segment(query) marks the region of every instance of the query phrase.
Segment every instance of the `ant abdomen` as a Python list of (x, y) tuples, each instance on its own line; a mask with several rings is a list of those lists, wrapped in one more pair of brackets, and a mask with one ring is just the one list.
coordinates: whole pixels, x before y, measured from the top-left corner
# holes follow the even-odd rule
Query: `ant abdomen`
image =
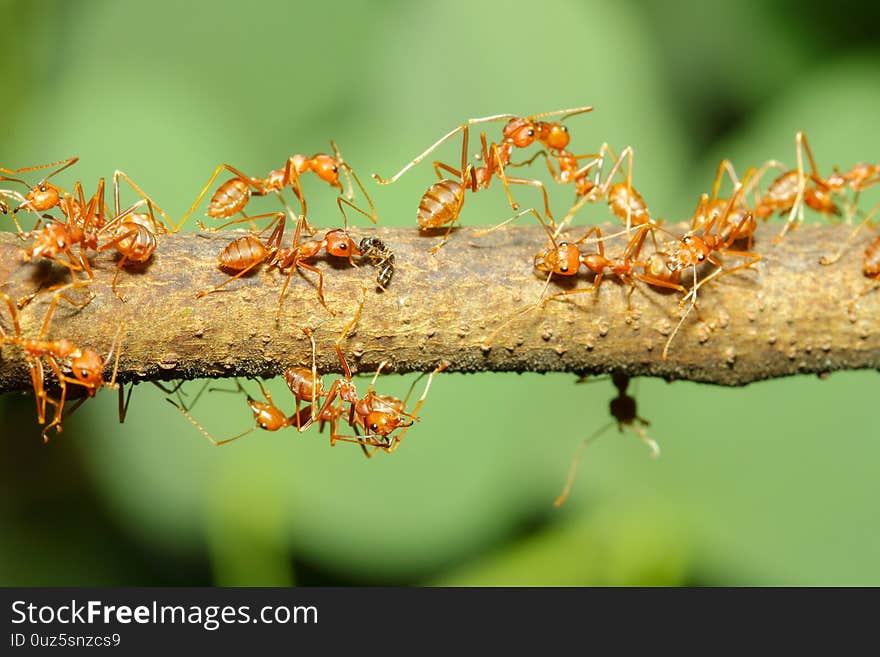
[(448, 223), (453, 222), (457, 219), (464, 200), (464, 194), (465, 190), (461, 183), (448, 179), (444, 179), (430, 186), (423, 196), (419, 205), (417, 216), (418, 223), (422, 230), (436, 228)]
[(221, 268), (234, 271), (241, 271), (251, 266), (255, 263), (266, 259), (268, 250), (261, 240), (251, 235), (247, 235), (234, 240), (225, 247), (218, 257)]
[(228, 218), (234, 216), (244, 209), (251, 196), (251, 188), (246, 180), (239, 178), (233, 178), (222, 184), (215, 192), (211, 198), (207, 212), (208, 216), (216, 218)]

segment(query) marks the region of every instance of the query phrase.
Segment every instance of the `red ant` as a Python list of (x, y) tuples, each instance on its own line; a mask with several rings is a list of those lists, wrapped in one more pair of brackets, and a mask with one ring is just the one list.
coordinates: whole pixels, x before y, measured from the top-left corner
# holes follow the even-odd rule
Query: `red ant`
[(236, 390), (228, 390), (220, 388), (211, 388), (210, 391), (235, 392), (240, 392), (245, 395), (256, 424), (247, 430), (233, 437), (221, 440), (215, 439), (190, 413), (191, 405), (188, 409), (179, 398), (180, 404), (176, 403), (170, 397), (165, 399), (174, 406), (210, 441), (217, 446), (225, 445), (248, 435), (258, 428), (268, 431), (276, 431), (295, 425), (298, 420), (298, 412), (288, 417), (275, 405), (269, 392), (258, 379), (257, 383), (265, 401), (261, 401), (252, 397), (236, 378)]
[[(687, 268), (693, 268), (693, 286), (680, 303), (680, 308), (691, 297), (691, 304), (667, 340), (662, 353), (662, 359), (667, 360), (669, 346), (689, 313), (695, 307), (699, 288), (710, 280), (722, 274), (729, 274), (744, 268), (748, 268), (760, 261), (761, 256), (748, 251), (733, 250), (729, 247), (740, 239), (744, 230), (753, 224), (752, 213), (746, 213), (737, 225), (732, 227), (728, 221), (729, 216), (739, 204), (744, 187), (741, 183), (736, 188), (733, 195), (729, 200), (724, 213), (713, 216), (703, 227), (702, 234), (698, 235), (695, 230), (691, 230), (674, 245), (674, 251), (666, 260), (666, 265), (670, 272), (679, 272)], [(744, 258), (748, 260), (732, 268), (724, 268), (722, 262), (715, 257), (714, 253)], [(718, 267), (712, 274), (697, 282), (697, 268), (707, 261)], [(748, 169), (744, 180), (748, 181), (755, 169)], [(716, 233), (711, 231), (717, 227)]]
[[(849, 314), (853, 314), (856, 301), (861, 297), (865, 295), (880, 284), (880, 236), (867, 246), (864, 252), (863, 261), (863, 275), (872, 279), (871, 283), (850, 300), (849, 305)], [(880, 209), (880, 202), (871, 210), (856, 230), (867, 224)], [(822, 259), (822, 264), (830, 264), (833, 260)], [(840, 258), (840, 253), (834, 260), (835, 261)]]
[[(0, 298), (5, 300), (15, 332), (10, 336), (0, 325), (0, 341), (19, 346), (25, 354), (36, 399), (38, 422), (42, 425), (45, 421), (47, 404), (55, 407), (54, 419), (42, 431), (43, 441), (48, 443), (48, 433), (53, 427), (60, 433), (64, 406), (67, 399), (67, 384), (82, 386), (89, 397), (93, 397), (100, 387), (114, 388), (118, 369), (120, 353), (117, 353), (110, 382), (104, 381), (102, 372), (112, 358), (125, 325), (120, 325), (106, 358), (102, 359), (94, 349), (81, 349), (67, 339), (51, 340), (46, 339), (51, 318), (57, 306), (58, 300), (62, 298), (77, 307), (85, 306), (67, 295), (65, 289), (82, 286), (84, 282), (73, 282), (56, 291), (50, 303), (37, 339), (23, 338), (16, 308), (10, 296), (0, 292)], [(57, 400), (46, 392), (43, 382), (44, 376), (43, 362), (44, 358), (55, 375), (61, 391)], [(64, 373), (62, 366), (63, 361), (69, 362), (72, 377)], [(69, 413), (74, 411), (86, 398), (82, 398)]]
[(284, 371), (283, 377), (289, 389), (294, 396), (296, 401), (295, 415), (297, 429), (302, 432), (304, 428), (300, 416), (300, 403), (304, 401), (309, 402), (310, 419), (312, 423), (317, 417), (315, 411), (318, 401), (328, 395), (324, 387), (322, 378), (318, 376), (316, 366), (316, 346), (312, 330), (308, 328), (303, 328), (303, 332), (307, 335), (311, 343), (312, 359), (311, 369), (300, 367), (291, 367)]
[[(99, 181), (98, 190), (87, 204), (83, 199), (82, 187), (77, 182), (78, 198), (73, 201), (68, 198), (60, 205), (67, 210), (66, 222), (51, 221), (38, 230), (23, 235), (27, 238), (34, 238), (34, 243), (25, 253), (27, 258), (46, 257), (69, 269), (73, 277), (75, 271), (85, 271), (89, 280), (95, 278), (84, 250), (89, 249), (99, 252), (115, 247), (122, 255), (112, 285), (113, 292), (124, 302), (125, 298), (116, 288), (119, 272), (128, 261), (144, 262), (150, 258), (156, 247), (156, 231), (165, 231), (165, 226), (157, 222), (153, 212), (154, 208), (164, 215), (163, 211), (151, 201), (124, 172), (118, 171), (114, 174), (114, 194), (116, 214), (109, 222), (104, 218), (104, 180)], [(119, 194), (119, 178), (124, 178), (142, 198), (125, 211), (120, 211)], [(148, 205), (149, 215), (134, 213), (144, 202)], [(80, 247), (79, 256), (74, 256), (72, 250), (77, 243)], [(31, 295), (19, 303), (28, 301), (35, 295)], [(108, 241), (101, 241), (105, 235), (109, 236)], [(60, 255), (65, 255), (67, 260), (60, 259)]]
[[(652, 458), (657, 458), (660, 453), (659, 445), (649, 437), (643, 427), (651, 425), (648, 421), (638, 416), (636, 408), (636, 400), (627, 394), (630, 376), (616, 371), (612, 376), (612, 382), (618, 391), (618, 395), (610, 401), (609, 407), (610, 413), (615, 420), (620, 434), (626, 428), (634, 432), (639, 439), (649, 447)], [(560, 507), (565, 503), (571, 491), (579, 462), (586, 447), (606, 432), (615, 423), (612, 422), (601, 427), (589, 437), (582, 441), (571, 464), (567, 480), (562, 492), (554, 502), (555, 506)]]
[[(464, 203), (466, 188), (473, 192), (488, 188), (493, 178), (497, 175), (503, 183), (510, 205), (514, 211), (519, 211), (519, 206), (512, 198), (509, 187), (511, 183), (535, 186), (541, 188), (546, 217), (555, 224), (549, 205), (549, 200), (545, 186), (538, 180), (509, 177), (504, 170), (510, 162), (511, 151), (515, 147), (525, 147), (538, 140), (551, 146), (568, 143), (568, 130), (559, 123), (534, 122), (535, 118), (559, 114), (571, 115), (590, 111), (592, 107), (565, 110), (523, 118), (508, 114), (471, 119), (453, 129), (415, 158), (390, 179), (384, 179), (374, 172), (373, 177), (381, 184), (391, 184), (445, 142), (461, 131), (462, 135), (461, 168), (457, 169), (439, 161), (432, 163), (439, 180), (427, 189), (421, 200), (417, 213), (420, 229), (427, 230), (450, 224), (441, 242), (430, 250), (435, 253), (445, 244), (459, 216)], [(468, 162), (469, 126), (505, 119), (510, 119), (504, 130), (504, 138), (500, 145), (495, 143), (487, 144), (485, 132), (480, 134), (481, 146), (480, 160), (485, 163), (477, 168)], [(441, 169), (456, 176), (457, 180), (442, 178)]]
[[(763, 165), (754, 179), (753, 185), (756, 185), (766, 171), (771, 167), (780, 169), (784, 172), (772, 181), (764, 195), (760, 197), (755, 208), (755, 216), (765, 220), (777, 211), (781, 214), (788, 213), (787, 221), (775, 241), (781, 240), (790, 228), (803, 221), (803, 209), (804, 205), (825, 215), (841, 215), (840, 209), (833, 200), (833, 196), (842, 192), (848, 187), (857, 193), (880, 181), (880, 166), (858, 165), (848, 172), (842, 173), (835, 168), (834, 173), (826, 179), (820, 176), (806, 136), (802, 131), (797, 131), (796, 138), (797, 169), (788, 169), (777, 160), (770, 160)], [(811, 171), (808, 176), (805, 172), (802, 152), (806, 152)]]
[[(354, 317), (343, 330), (335, 345), (336, 353), (343, 370), (343, 377), (334, 381), (321, 408), (302, 427), (303, 432), (317, 419), (322, 429), (325, 422), (330, 422), (332, 446), (338, 441), (359, 443), (365, 455), (370, 458), (380, 449), (389, 453), (396, 450), (409, 428), (418, 419), (417, 414), (426, 398), (434, 376), (448, 367), (444, 362), (431, 373), (422, 395), (411, 413), (405, 410), (408, 399), (418, 379), (413, 384), (405, 400), (376, 394), (374, 390), (375, 383), (386, 362), (381, 363), (363, 398), (358, 398), (351, 371), (341, 349), (341, 342), (358, 321), (366, 298), (366, 289), (364, 289), (364, 297)], [(354, 436), (341, 435), (338, 431), (339, 419), (346, 415), (345, 403), (348, 403), (347, 422), (358, 434)], [(400, 434), (392, 436), (393, 431), (403, 428)], [(364, 429), (365, 435), (359, 435), (360, 429)], [(338, 405), (332, 405), (338, 398)], [(369, 445), (375, 449), (369, 450)]]
[[(231, 217), (243, 211), (252, 195), (261, 197), (273, 191), (287, 208), (280, 191), (289, 185), (300, 202), (303, 217), (307, 217), (307, 204), (301, 188), (300, 176), (310, 171), (334, 188), (340, 189), (341, 194), (337, 199), (337, 204), (347, 227), (348, 223), (344, 208), (345, 204), (368, 218), (375, 224), (377, 220), (377, 214), (371, 199), (354, 171), (344, 160), (335, 142), (330, 140), (335, 156), (319, 153), (310, 158), (304, 155), (297, 154), (289, 157), (283, 169), (273, 170), (263, 179), (249, 176), (228, 164), (219, 165), (184, 217), (174, 228), (175, 232), (180, 229), (198, 205), (221, 171), (225, 169), (236, 176), (221, 185), (214, 193), (209, 203), (208, 216), (221, 219)], [(369, 214), (353, 203), (353, 192), (350, 176), (354, 179), (371, 208)], [(348, 190), (344, 189), (339, 177), (340, 170), (346, 175)], [(215, 229), (209, 229), (199, 220), (199, 227), (204, 230), (218, 230), (234, 222), (224, 224)], [(316, 231), (306, 222), (306, 231), (311, 235)]]
[(353, 256), (362, 255), (357, 245), (348, 233), (342, 229), (329, 230), (322, 239), (299, 242), (300, 234), (305, 221), (302, 217), (297, 223), (292, 248), (281, 248), (284, 225), (284, 214), (279, 212), (268, 215), (276, 217), (259, 234), (275, 226), (270, 236), (264, 243), (255, 235), (249, 235), (235, 239), (219, 254), (220, 268), (237, 272), (232, 277), (211, 288), (199, 291), (196, 297), (203, 297), (218, 290), (234, 280), (244, 275), (263, 262), (267, 262), (268, 266), (276, 266), (281, 270), (290, 268), (281, 292), (276, 311), (276, 321), (280, 321), (282, 301), (294, 272), (299, 268), (314, 272), (318, 277), (318, 287), (317, 292), (320, 303), (333, 315), (335, 313), (327, 306), (323, 293), (323, 274), (321, 270), (305, 261), (315, 258), (323, 249), (331, 256), (347, 258), (354, 267)]
[[(748, 239), (747, 249), (751, 249), (753, 235), (757, 226), (754, 216), (749, 210), (741, 195), (735, 195), (733, 205), (730, 204), (731, 198), (718, 198), (722, 178), (726, 171), (736, 190), (741, 184), (729, 159), (724, 159), (719, 164), (713, 186), (712, 197), (703, 193), (691, 220), (691, 233), (706, 227), (711, 221), (722, 221), (721, 232), (730, 231), (740, 226), (737, 233), (737, 239)], [(747, 213), (751, 219), (740, 225)]]
[[(538, 214), (532, 209), (544, 228), (551, 242), (549, 247), (534, 256), (534, 267), (537, 271), (548, 274), (547, 281), (538, 300), (534, 303), (518, 311), (498, 327), (484, 342), (484, 347), (488, 347), (496, 334), (514, 318), (554, 299), (587, 292), (597, 292), (607, 272), (616, 275), (619, 280), (630, 287), (627, 297), (628, 304), (635, 289), (635, 279), (650, 285), (687, 292), (679, 282), (678, 276), (657, 266), (655, 261), (639, 260), (647, 233), (654, 230), (654, 225), (643, 224), (630, 240), (621, 257), (610, 258), (605, 255), (604, 241), (615, 236), (603, 237), (599, 226), (593, 226), (576, 242), (559, 242)], [(582, 266), (594, 274), (593, 286), (585, 288), (575, 288), (544, 297), (547, 288), (554, 275), (575, 276)], [(580, 248), (595, 233), (598, 252), (584, 253)], [(643, 274), (636, 270), (642, 268)]]

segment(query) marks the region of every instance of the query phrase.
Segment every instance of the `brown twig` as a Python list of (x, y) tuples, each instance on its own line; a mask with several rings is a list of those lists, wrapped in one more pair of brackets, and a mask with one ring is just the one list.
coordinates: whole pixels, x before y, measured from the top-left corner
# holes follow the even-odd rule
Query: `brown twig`
[[(500, 331), (487, 349), (484, 340), (500, 323), (538, 298), (545, 282), (532, 268), (533, 256), (547, 241), (539, 227), (519, 226), (475, 238), (470, 228), (458, 229), (437, 256), (428, 252), (437, 239), (420, 234), (415, 228), (384, 228), (362, 232), (380, 237), (396, 253), (396, 272), (387, 292), (376, 290), (373, 267), (352, 268), (344, 261), (317, 260), (325, 276), (325, 295), (334, 317), (319, 304), (313, 282), (295, 274), (277, 324), (274, 315), (283, 274), (267, 267), (199, 300), (195, 292), (221, 282), (226, 275), (217, 269), (217, 254), (237, 233), (164, 235), (156, 255), (140, 271), (126, 270), (120, 276), (120, 288), (129, 300), (123, 304), (109, 289), (115, 266), (114, 256), (106, 252), (94, 258), (96, 298), (81, 312), (61, 303), (48, 335), (106, 351), (121, 323), (125, 323), (119, 379), (125, 381), (237, 376), (274, 377), (291, 365), (310, 365), (310, 343), (300, 328), (313, 328), (318, 345), (318, 369), (324, 373), (339, 370), (332, 344), (357, 307), (364, 285), (370, 290), (360, 323), (342, 346), (361, 371), (371, 371), (384, 359), (398, 372), (430, 370), (445, 360), (450, 371), (566, 371), (580, 373), (622, 371), (634, 376), (651, 376), (730, 385), (801, 373), (824, 373), (843, 369), (880, 368), (880, 332), (876, 332), (880, 293), (862, 296), (850, 317), (846, 305), (865, 285), (860, 244), (833, 266), (820, 266), (819, 258), (835, 251), (851, 230), (848, 226), (804, 226), (773, 247), (774, 226), (760, 228), (754, 249), (764, 257), (755, 269), (730, 275), (700, 289), (699, 311), (691, 313), (672, 345), (666, 362), (660, 356), (668, 335), (680, 318), (679, 294), (663, 293), (639, 284), (628, 312), (625, 287), (612, 280), (603, 284), (597, 296), (582, 294), (522, 314)], [(17, 298), (68, 276), (43, 262), (22, 262), (22, 243), (15, 234), (0, 233), (0, 289)], [(24, 357), (16, 346), (4, 345), (0, 365), (0, 392), (30, 388)], [(50, 295), (42, 293), (22, 311), (23, 334), (36, 336)], [(551, 283), (550, 292), (569, 284), (590, 285), (582, 273), (573, 282)]]

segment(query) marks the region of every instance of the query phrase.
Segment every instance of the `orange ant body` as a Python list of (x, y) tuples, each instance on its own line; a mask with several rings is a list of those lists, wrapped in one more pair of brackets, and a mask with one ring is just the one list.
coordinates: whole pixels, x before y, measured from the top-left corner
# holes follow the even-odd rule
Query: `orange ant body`
[[(411, 413), (405, 410), (409, 394), (405, 400), (376, 394), (374, 390), (375, 383), (386, 362), (381, 363), (364, 396), (359, 399), (352, 377), (351, 370), (341, 349), (341, 342), (358, 321), (366, 298), (366, 288), (364, 296), (353, 318), (344, 328), (336, 342), (335, 348), (344, 376), (334, 381), (326, 395), (323, 405), (302, 427), (303, 432), (317, 419), (322, 429), (325, 423), (329, 423), (331, 432), (331, 446), (340, 441), (360, 444), (366, 457), (370, 458), (380, 449), (389, 453), (395, 451), (411, 425), (418, 419), (417, 414), (427, 396), (433, 377), (446, 368), (445, 362), (431, 372), (422, 395)], [(347, 415), (348, 425), (358, 433), (352, 436), (341, 435), (338, 430), (339, 420)], [(393, 431), (404, 429), (400, 434), (392, 436)], [(365, 435), (358, 434), (363, 428)], [(349, 407), (346, 414), (345, 403)]]
[[(769, 168), (781, 169), (782, 173), (770, 183), (767, 190), (758, 200), (754, 213), (756, 217), (765, 220), (775, 212), (782, 214), (788, 213), (788, 218), (776, 241), (778, 242), (796, 222), (802, 222), (804, 205), (824, 215), (841, 215), (841, 211), (833, 197), (842, 193), (848, 188), (857, 194), (880, 181), (880, 165), (857, 164), (849, 171), (841, 173), (836, 167), (830, 177), (824, 179), (820, 176), (806, 136), (801, 130), (796, 135), (797, 169), (788, 169), (778, 161), (770, 160), (762, 166), (754, 180), (755, 185)], [(810, 167), (810, 173), (806, 175), (803, 160), (805, 151)]]
[[(222, 164), (217, 167), (187, 213), (174, 229), (179, 230), (198, 205), (221, 171), (227, 170), (236, 176), (225, 182), (215, 191), (210, 200), (207, 215), (213, 218), (226, 219), (242, 212), (252, 196), (263, 196), (274, 192), (286, 207), (280, 192), (289, 185), (300, 202), (303, 217), (307, 217), (307, 204), (301, 188), (300, 176), (311, 171), (333, 188), (339, 189), (341, 194), (337, 199), (337, 204), (347, 226), (347, 216), (344, 209), (346, 205), (368, 218), (375, 224), (377, 220), (376, 210), (370, 198), (353, 169), (344, 161), (335, 143), (331, 140), (334, 156), (322, 153), (310, 157), (298, 154), (289, 157), (284, 168), (270, 171), (265, 179), (249, 176), (228, 164)], [(353, 177), (370, 206), (369, 213), (353, 204), (353, 192), (349, 176)], [(207, 230), (217, 230), (233, 222), (209, 229), (199, 220), (200, 229)], [(339, 173), (344, 172), (348, 181), (347, 190), (343, 186)], [(315, 231), (306, 222), (306, 231), (312, 235)]]
[[(261, 382), (257, 381), (265, 402), (251, 397), (236, 378), (235, 381), (237, 388), (231, 391), (220, 388), (210, 388), (216, 391), (244, 393), (255, 422), (255, 426), (231, 438), (220, 440), (215, 439), (190, 413), (192, 406), (201, 394), (201, 390), (188, 409), (178, 394), (179, 404), (169, 398), (165, 399), (177, 408), (198, 430), (216, 446), (224, 445), (250, 434), (257, 428), (267, 431), (278, 431), (288, 427), (296, 426), (298, 430), (303, 431), (300, 410), (300, 400), (310, 401), (310, 410), (313, 410), (316, 401), (325, 395), (321, 379), (317, 377), (315, 366), (315, 343), (310, 329), (303, 329), (311, 341), (312, 349), (312, 369), (297, 367), (288, 369), (284, 374), (285, 381), (296, 399), (296, 411), (289, 417), (275, 405), (270, 392), (265, 388)], [(176, 388), (171, 392), (177, 392)]]
[(239, 392), (244, 393), (247, 399), (247, 403), (253, 415), (255, 425), (237, 435), (227, 439), (217, 440), (191, 415), (190, 410), (182, 402), (178, 404), (169, 398), (165, 399), (174, 406), (211, 442), (216, 446), (220, 446), (230, 443), (250, 434), (257, 428), (272, 432), (296, 425), (298, 418), (298, 412), (288, 417), (275, 405), (269, 392), (258, 379), (257, 383), (265, 401), (261, 401), (252, 397), (241, 384), (238, 379), (234, 379), (238, 389), (232, 391), (214, 387), (210, 390), (228, 392)]
[[(125, 297), (119, 293), (116, 287), (119, 273), (127, 262), (142, 263), (148, 261), (157, 247), (157, 232), (167, 232), (166, 225), (156, 220), (154, 209), (161, 213), (167, 221), (167, 216), (125, 173), (117, 170), (114, 175), (115, 216), (107, 221), (104, 199), (104, 178), (99, 180), (97, 191), (86, 204), (81, 184), (77, 181), (73, 198), (65, 196), (59, 204), (66, 218), (65, 222), (52, 220), (39, 229), (22, 235), (26, 238), (34, 238), (34, 244), (24, 252), (27, 258), (46, 257), (69, 269), (73, 277), (75, 271), (85, 271), (89, 280), (93, 279), (93, 273), (85, 252), (88, 248), (99, 253), (114, 247), (122, 254), (111, 288), (120, 300), (125, 301)], [(119, 182), (122, 177), (142, 198), (125, 211), (120, 211)], [(149, 215), (134, 212), (145, 203), (149, 206)], [(80, 245), (79, 255), (75, 256), (72, 250), (75, 245)], [(33, 294), (20, 302), (31, 299)]]
[(617, 396), (610, 401), (609, 410), (614, 422), (605, 425), (589, 437), (582, 441), (572, 462), (564, 489), (554, 502), (555, 506), (560, 507), (566, 502), (573, 485), (579, 462), (586, 447), (607, 431), (616, 422), (620, 434), (626, 428), (634, 432), (640, 440), (648, 446), (651, 451), (651, 458), (657, 458), (660, 453), (659, 445), (647, 435), (644, 426), (650, 426), (649, 422), (637, 415), (637, 407), (635, 398), (627, 394), (630, 376), (616, 371), (612, 376), (612, 381), (618, 392)]
[[(391, 184), (444, 143), (460, 132), (462, 136), (461, 167), (457, 169), (438, 161), (432, 163), (440, 181), (433, 184), (423, 195), (417, 213), (417, 220), (421, 230), (428, 230), (450, 224), (441, 242), (431, 250), (435, 254), (445, 243), (460, 214), (465, 198), (465, 190), (476, 191), (488, 188), (495, 175), (501, 179), (511, 207), (516, 212), (520, 206), (512, 199), (509, 184), (521, 184), (539, 187), (543, 196), (546, 217), (555, 225), (549, 205), (549, 200), (545, 186), (538, 180), (509, 177), (505, 171), (510, 162), (512, 148), (524, 148), (538, 141), (552, 148), (564, 148), (568, 143), (569, 137), (567, 128), (558, 122), (534, 121), (538, 118), (561, 114), (568, 116), (590, 111), (593, 107), (584, 107), (576, 109), (545, 113), (525, 118), (507, 114), (471, 119), (453, 129), (415, 158), (389, 179), (384, 179), (374, 172), (373, 177), (381, 184)], [(485, 133), (481, 133), (481, 166), (475, 167), (468, 162), (469, 126), (505, 119), (509, 119), (503, 131), (504, 138), (500, 144), (488, 144)], [(456, 176), (457, 180), (445, 178), (440, 173), (441, 169)]]
[[(117, 354), (110, 382), (105, 381), (102, 372), (112, 358), (124, 326), (120, 325), (106, 358), (102, 359), (98, 352), (89, 348), (80, 348), (67, 339), (47, 340), (48, 328), (59, 299), (63, 298), (74, 306), (80, 307), (85, 304), (77, 302), (66, 294), (66, 288), (82, 286), (83, 282), (74, 282), (58, 290), (50, 303), (37, 339), (23, 338), (15, 305), (7, 294), (0, 292), (0, 298), (5, 299), (13, 326), (14, 333), (10, 335), (0, 325), (0, 341), (18, 346), (25, 354), (36, 399), (38, 420), (41, 425), (45, 422), (47, 404), (55, 407), (54, 419), (42, 431), (43, 441), (48, 442), (48, 433), (53, 427), (60, 433), (64, 406), (68, 396), (67, 384), (80, 386), (92, 398), (101, 387), (115, 388), (120, 353)], [(61, 392), (57, 399), (53, 398), (46, 392), (43, 381), (44, 377), (43, 358), (55, 375)], [(67, 361), (73, 376), (65, 375), (61, 363)], [(86, 399), (82, 398), (77, 403), (73, 410)]]
[(322, 239), (299, 242), (300, 233), (305, 219), (298, 221), (292, 248), (281, 248), (284, 224), (284, 214), (274, 212), (274, 218), (262, 233), (274, 226), (274, 230), (265, 242), (252, 234), (234, 240), (218, 255), (221, 268), (237, 272), (233, 276), (216, 286), (198, 292), (197, 296), (202, 297), (218, 290), (234, 280), (244, 275), (263, 262), (282, 270), (290, 268), (281, 291), (276, 312), (276, 321), (280, 320), (282, 301), (294, 272), (298, 269), (302, 269), (314, 272), (318, 277), (317, 293), (320, 302), (329, 312), (334, 313), (327, 305), (323, 295), (323, 271), (305, 261), (315, 258), (323, 249), (331, 256), (348, 258), (350, 264), (354, 265), (353, 257), (361, 255), (361, 251), (348, 233), (342, 229), (329, 230)]
[[(739, 223), (731, 228), (728, 217), (738, 206), (744, 188), (742, 184), (738, 184), (723, 213), (712, 216), (704, 226), (700, 235), (693, 229), (674, 244), (672, 253), (666, 260), (666, 267), (673, 273), (689, 268), (693, 269), (693, 286), (679, 304), (684, 305), (688, 297), (692, 298), (690, 306), (668, 338), (662, 354), (663, 361), (667, 359), (669, 346), (689, 313), (695, 307), (699, 288), (713, 278), (723, 274), (729, 274), (744, 268), (748, 268), (760, 261), (761, 256), (748, 251), (734, 250), (729, 248), (742, 237), (742, 232), (753, 226), (753, 215), (749, 212), (745, 213)], [(732, 268), (724, 268), (722, 262), (715, 257), (715, 253), (745, 258), (746, 261)], [(705, 262), (710, 262), (718, 268), (711, 274), (697, 283), (697, 268)], [(746, 181), (755, 171), (750, 168), (745, 177)]]

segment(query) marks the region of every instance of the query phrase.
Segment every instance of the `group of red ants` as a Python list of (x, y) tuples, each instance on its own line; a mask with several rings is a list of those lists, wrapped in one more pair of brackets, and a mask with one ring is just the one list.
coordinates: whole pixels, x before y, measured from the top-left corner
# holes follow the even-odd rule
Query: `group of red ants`
[[(534, 257), (534, 270), (547, 279), (539, 301), (518, 311), (508, 320), (559, 297), (597, 290), (608, 274), (629, 287), (628, 299), (638, 283), (681, 292), (680, 308), (691, 302), (663, 349), (664, 360), (674, 337), (697, 300), (697, 291), (709, 281), (755, 265), (762, 257), (751, 250), (756, 223), (776, 213), (788, 216), (777, 241), (802, 220), (805, 206), (829, 217), (844, 215), (849, 222), (859, 213), (859, 193), (880, 182), (880, 164), (861, 164), (821, 176), (804, 133), (796, 133), (796, 168), (790, 168), (775, 160), (747, 170), (741, 180), (727, 159), (718, 166), (711, 194), (701, 195), (685, 235), (676, 234), (651, 217), (646, 202), (633, 185), (633, 149), (627, 146), (617, 156), (607, 144), (586, 155), (572, 153), (566, 119), (593, 110), (588, 106), (523, 117), (507, 114), (471, 119), (452, 129), (390, 178), (373, 177), (381, 185), (393, 183), (451, 138), (461, 134), (461, 162), (459, 168), (433, 161), (438, 180), (423, 195), (416, 214), (420, 229), (429, 231), (448, 226), (442, 240), (430, 250), (435, 253), (447, 242), (462, 210), (467, 193), (487, 189), (495, 177), (501, 181), (514, 215), (477, 235), (493, 231), (526, 214), (534, 215), (546, 231), (547, 242)], [(21, 348), (29, 367), (43, 438), (62, 428), (62, 420), (102, 387), (119, 388), (121, 421), (128, 403), (116, 381), (121, 325), (106, 357), (64, 339), (49, 339), (51, 318), (61, 300), (81, 309), (95, 297), (89, 286), (94, 277), (88, 254), (115, 249), (120, 255), (110, 288), (123, 303), (126, 299), (116, 285), (127, 264), (148, 264), (162, 235), (179, 231), (224, 170), (234, 176), (215, 189), (206, 215), (226, 222), (210, 229), (199, 220), (201, 230), (211, 231), (246, 222), (247, 233), (231, 241), (218, 256), (219, 268), (231, 276), (214, 287), (197, 292), (199, 297), (210, 294), (263, 264), (287, 271), (276, 309), (276, 321), (280, 319), (283, 299), (295, 272), (303, 269), (315, 275), (318, 300), (325, 308), (322, 271), (312, 263), (322, 253), (350, 261), (357, 257), (377, 268), (376, 284), (385, 291), (391, 284), (395, 268), (394, 250), (374, 236), (356, 242), (349, 233), (347, 208), (377, 223), (376, 209), (361, 181), (331, 140), (333, 154), (294, 155), (264, 178), (250, 176), (227, 164), (219, 165), (182, 219), (176, 223), (121, 170), (113, 175), (113, 210), (106, 205), (104, 178), (88, 201), (80, 181), (69, 192), (49, 180), (78, 162), (76, 157), (33, 167), (0, 170), (0, 180), (24, 186), (0, 190), (0, 212), (11, 217), (21, 238), (32, 243), (23, 253), (26, 260), (46, 258), (69, 270), (71, 281), (48, 289), (53, 295), (37, 338), (23, 337), (17, 312), (40, 292), (15, 300), (1, 292), (13, 330), (0, 321), (0, 341)], [(189, 413), (201, 391), (187, 404), (180, 383), (166, 391), (170, 401), (215, 445), (227, 444), (258, 428), (273, 431), (292, 426), (303, 432), (315, 423), (331, 426), (331, 441), (358, 443), (366, 455), (396, 450), (424, 402), (434, 376), (446, 367), (442, 364), (430, 373), (425, 389), (412, 411), (406, 411), (407, 401), (377, 394), (374, 388), (382, 363), (363, 397), (359, 395), (340, 345), (359, 320), (364, 300), (335, 343), (343, 375), (326, 390), (315, 366), (315, 344), (311, 329), (304, 329), (312, 344), (312, 367), (292, 367), (283, 374), (297, 407), (288, 417), (258, 380), (263, 400), (252, 398), (237, 379), (235, 391), (245, 394), (257, 425), (235, 437), (216, 441)], [(340, 192), (336, 200), (345, 224), (315, 239), (300, 178), (309, 172)], [(547, 188), (541, 180), (510, 176), (511, 169), (531, 165), (542, 158), (556, 184), (573, 186), (576, 200), (561, 221), (552, 216)], [(621, 231), (606, 236), (594, 225), (572, 242), (562, 236), (574, 216), (586, 203), (605, 203), (621, 224)], [(636, 423), (648, 424), (636, 415), (635, 402), (627, 393), (628, 377), (614, 376), (618, 394), (610, 407), (619, 429), (630, 427), (657, 454), (657, 446)], [(480, 148), (472, 163), (468, 148), (470, 127), (504, 121), (500, 142), (489, 143), (483, 131)], [(522, 211), (511, 195), (511, 184), (538, 187), (543, 198), (543, 214), (532, 207)], [(591, 285), (546, 295), (553, 276), (576, 276), (582, 268), (593, 274)], [(866, 248), (863, 271), (872, 281), (851, 303), (880, 281), (880, 237)], [(282, 210), (253, 216), (244, 213), (251, 197), (271, 194), (280, 198)], [(139, 198), (123, 211), (119, 196), (124, 182)], [(605, 253), (608, 241), (623, 237), (627, 244), (616, 254)], [(514, 150), (540, 146), (530, 158), (514, 162)], [(34, 185), (23, 180), (22, 173), (51, 170)], [(283, 246), (287, 220), (296, 222), (291, 247)], [(281, 193), (290, 187), (301, 212), (294, 212)], [(355, 205), (354, 181), (370, 209)], [(21, 225), (22, 212), (37, 219), (28, 232)], [(870, 223), (880, 204), (864, 215), (856, 230)], [(763, 192), (759, 186), (768, 172), (780, 171)], [(725, 174), (733, 187), (728, 197), (720, 194)], [(715, 267), (708, 275), (697, 274), (705, 262)], [(572, 481), (573, 471), (558, 504), (565, 500)], [(720, 260), (730, 255), (738, 260), (731, 267)], [(110, 380), (103, 378), (116, 352)], [(54, 377), (54, 383), (45, 382), (46, 366)], [(836, 261), (841, 254), (823, 260), (823, 265)], [(354, 433), (345, 436), (343, 423)]]

